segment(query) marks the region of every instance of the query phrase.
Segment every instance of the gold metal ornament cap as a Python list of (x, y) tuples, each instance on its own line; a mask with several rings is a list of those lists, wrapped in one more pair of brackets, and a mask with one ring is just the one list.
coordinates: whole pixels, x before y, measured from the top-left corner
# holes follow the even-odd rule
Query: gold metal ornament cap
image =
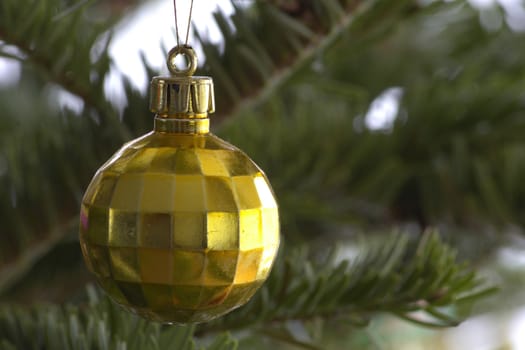
[(215, 105), (213, 87), (213, 80), (209, 77), (169, 77), (161, 76), (152, 78), (150, 89), (150, 110), (157, 114), (169, 117), (195, 117), (199, 115), (204, 115), (215, 112)]
[[(177, 46), (169, 52), (167, 63), (168, 68), (173, 76), (161, 76), (153, 78), (150, 85), (150, 110), (155, 113), (163, 117), (182, 118), (206, 118), (208, 113), (213, 113), (215, 110), (215, 103), (212, 78), (204, 76), (192, 76), (197, 67), (197, 57), (193, 49), (188, 46)], [(188, 62), (188, 66), (184, 69), (180, 69), (175, 62), (176, 57), (180, 55), (184, 56)]]

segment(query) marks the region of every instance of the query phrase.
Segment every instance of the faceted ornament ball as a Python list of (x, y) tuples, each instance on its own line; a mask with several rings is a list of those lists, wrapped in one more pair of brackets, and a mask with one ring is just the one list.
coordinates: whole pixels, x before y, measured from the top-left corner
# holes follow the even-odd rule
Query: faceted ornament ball
[(272, 190), (263, 172), (241, 151), (210, 133), (193, 135), (152, 132), (124, 146), (97, 172), (84, 197), (81, 212), (80, 239), (82, 251), (89, 270), (93, 273), (104, 290), (117, 302), (133, 312), (152, 320), (170, 323), (184, 323), (209, 321), (242, 305), (248, 301), (268, 276), (279, 246), (278, 208)]

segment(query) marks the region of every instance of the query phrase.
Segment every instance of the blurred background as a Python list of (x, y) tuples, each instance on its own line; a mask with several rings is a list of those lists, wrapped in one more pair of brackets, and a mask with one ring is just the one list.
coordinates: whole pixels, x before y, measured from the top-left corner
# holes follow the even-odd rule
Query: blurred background
[[(500, 287), (499, 292), (460, 311), (471, 316), (457, 328), (440, 330), (426, 329), (389, 316), (377, 315), (367, 328), (354, 330), (346, 337), (327, 335), (324, 340), (325, 349), (525, 349), (525, 215), (525, 2), (519, 0), (423, 1), (345, 1), (342, 16), (320, 12), (307, 0), (272, 0), (264, 1), (195, 0), (190, 42), (198, 51), (202, 73), (214, 75), (218, 112), (213, 121), (214, 132), (247, 152), (268, 173), (281, 205), (283, 239), (287, 246), (306, 244), (313, 247), (340, 246), (342, 257), (350, 259), (359, 254), (358, 245), (383, 240), (388, 230), (400, 230), (417, 238), (426, 227), (437, 227), (446, 243), (458, 250), (458, 260), (470, 263), (489, 283)], [(81, 18), (87, 29), (74, 40), (72, 35), (25, 42), (19, 38), (37, 38), (37, 32), (24, 34), (21, 23), (9, 20), (7, 4), (0, 25), (0, 218), (0, 301), (11, 304), (60, 303), (81, 301), (87, 284), (93, 282), (83, 264), (77, 237), (78, 208), (84, 190), (95, 171), (123, 142), (151, 130), (153, 117), (148, 111), (148, 82), (153, 75), (165, 73), (165, 53), (175, 45), (173, 3), (166, 0), (115, 0), (75, 2), (56, 2)], [(272, 29), (272, 20), (286, 22), (259, 3), (269, 4), (300, 24), (290, 35)], [(33, 22), (58, 24), (67, 11), (50, 12), (35, 5)], [(237, 14), (240, 10), (258, 36), (253, 38)], [(254, 54), (245, 49), (247, 41), (266, 49)], [(255, 349), (257, 340), (246, 339), (240, 348)], [(188, 13), (189, 1), (179, 1), (181, 14)], [(186, 19), (181, 15), (180, 28), (186, 28)]]

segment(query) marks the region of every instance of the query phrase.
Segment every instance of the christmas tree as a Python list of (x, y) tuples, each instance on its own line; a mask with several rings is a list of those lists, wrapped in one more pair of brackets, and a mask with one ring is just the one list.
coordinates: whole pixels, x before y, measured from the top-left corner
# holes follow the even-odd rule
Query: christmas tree
[[(108, 50), (116, 27), (143, 5), (139, 1), (3, 0), (0, 4), (0, 52), (3, 62), (20, 62), (20, 75), (0, 86), (0, 210), (2, 221), (0, 252), (0, 349), (266, 349), (271, 346), (286, 349), (377, 348), (361, 332), (373, 320), (389, 315), (422, 327), (446, 328), (456, 326), (472, 314), (472, 304), (497, 294), (510, 298), (517, 293), (505, 289), (505, 276), (495, 283), (482, 274), (500, 248), (520, 238), (525, 188), (520, 180), (525, 173), (523, 81), (525, 56), (523, 7), (477, 6), (465, 1), (370, 0), (275, 0), (232, 3), (236, 11), (231, 16), (217, 10), (214, 17), (224, 40), (217, 44), (195, 30), (195, 37), (204, 54), (198, 74), (214, 77), (217, 112), (212, 118), (213, 132), (244, 150), (265, 170), (274, 187), (280, 206), (282, 244), (270, 277), (248, 304), (213, 322), (191, 325), (163, 325), (144, 320), (117, 307), (100, 291), (84, 265), (78, 239), (80, 202), (93, 173), (125, 142), (153, 129), (148, 94), (121, 75), (126, 100), (123, 105), (105, 93), (105, 82), (115, 65)], [(65, 93), (78, 102), (76, 109), (58, 103)], [(149, 78), (161, 74), (145, 60), (143, 64)], [(515, 284), (521, 274), (510, 276)]]

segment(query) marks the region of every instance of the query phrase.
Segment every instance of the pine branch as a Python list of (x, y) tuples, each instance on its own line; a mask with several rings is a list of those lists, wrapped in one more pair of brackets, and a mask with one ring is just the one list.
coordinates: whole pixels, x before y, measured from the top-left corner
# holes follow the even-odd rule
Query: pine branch
[[(477, 300), (494, 292), (464, 264), (456, 262), (456, 252), (443, 243), (435, 232), (428, 232), (417, 242), (413, 242), (405, 235), (394, 233), (387, 242), (373, 248), (364, 248), (359, 257), (353, 261), (345, 260), (336, 252), (311, 256), (306, 249), (295, 249), (280, 257), (270, 278), (249, 304), (215, 322), (192, 327), (165, 327), (139, 319), (109, 302), (107, 298), (101, 299), (89, 288), (90, 306), (60, 308), (55, 306), (37, 307), (31, 310), (9, 306), (0, 307), (0, 341), (18, 348), (61, 349), (193, 349), (195, 344), (210, 340), (214, 334), (232, 331), (250, 332), (254, 336), (264, 336), (310, 349), (321, 349), (315, 343), (302, 341), (286, 324), (293, 321), (305, 331), (309, 323), (323, 320), (327, 325), (338, 324), (349, 328), (366, 326), (370, 318), (380, 312), (388, 312), (410, 321), (434, 327), (456, 326), (460, 322), (448, 311), (464, 302)], [(236, 343), (228, 336), (222, 335), (215, 339), (215, 348), (233, 349)]]
[[(422, 226), (444, 221), (463, 226), (473, 225), (478, 227), (487, 221), (500, 227), (515, 223), (522, 224), (523, 190), (517, 179), (524, 175), (519, 148), (523, 149), (523, 140), (525, 107), (522, 101), (522, 87), (515, 77), (525, 74), (525, 50), (517, 44), (523, 40), (523, 33), (513, 33), (507, 27), (495, 32), (487, 32), (479, 23), (479, 14), (461, 3), (451, 3), (432, 15), (446, 27), (445, 32), (425, 27), (423, 16), (405, 25), (397, 34), (367, 54), (353, 60), (343, 59), (334, 55), (328, 60), (327, 67), (336, 68), (326, 74), (339, 79), (351, 79), (357, 84), (365, 84), (378, 94), (388, 86), (398, 86), (405, 89), (397, 120), (388, 136), (393, 151), (402, 161), (408, 176), (390, 205), (398, 220), (417, 218)], [(371, 69), (367, 63), (374, 57), (394, 57), (398, 58), (387, 60)], [(403, 63), (407, 57), (419, 57), (408, 65)], [(377, 81), (372, 86), (368, 81)]]
[(86, 308), (47, 306), (38, 306), (29, 310), (13, 306), (5, 306), (0, 308), (0, 345), (2, 349), (81, 350), (181, 350), (228, 350), (237, 348), (237, 342), (227, 334), (222, 334), (209, 341), (209, 347), (198, 346), (193, 338), (194, 327), (173, 326), (165, 327), (158, 324), (147, 322), (135, 316), (122, 311), (115, 306), (107, 299), (100, 300), (94, 290), (89, 289), (90, 303)]
[[(100, 23), (84, 18), (85, 8), (88, 2), (84, 1), (75, 2), (68, 8), (63, 8), (63, 2), (58, 0), (40, 0), (22, 4), (15, 0), (5, 0), (0, 8), (0, 39), (4, 45), (0, 47), (4, 56), (12, 56), (9, 48), (6, 44), (18, 48), (17, 58), (21, 61), (30, 63), (45, 79), (53, 82), (82, 99), (86, 106), (93, 109), (100, 118), (101, 126), (110, 126), (123, 140), (130, 139), (130, 132), (119, 120), (116, 111), (106, 99), (104, 95), (104, 79), (109, 70), (111, 60), (108, 55), (108, 46), (111, 38), (106, 34), (114, 21), (108, 21)], [(97, 58), (94, 49), (101, 52)], [(105, 39), (101, 40), (103, 35), (107, 35)]]
[(401, 161), (389, 146), (390, 142), (386, 135), (369, 132), (356, 132), (350, 124), (354, 115), (365, 114), (369, 99), (366, 93), (344, 94), (344, 99), (333, 93), (326, 93), (308, 85), (297, 85), (293, 92), (273, 101), (271, 105), (256, 113), (248, 114), (221, 128), (220, 135), (245, 151), (263, 168), (271, 180), (280, 204), (284, 229), (288, 237), (297, 235), (303, 238), (323, 232), (323, 226), (338, 222), (351, 223), (359, 226), (391, 222), (387, 204), (391, 200), (406, 176)]
[(68, 233), (76, 231), (78, 213), (77, 209), (86, 184), (95, 168), (100, 165), (101, 159), (109, 157), (108, 151), (117, 146), (109, 137), (106, 142), (83, 137), (87, 134), (95, 134), (99, 127), (90, 117), (79, 118), (66, 111), (60, 112), (48, 104), (43, 94), (40, 100), (33, 97), (32, 104), (26, 104), (32, 95), (40, 96), (38, 92), (26, 88), (14, 94), (7, 91), (0, 91), (0, 99), (7, 115), (19, 116), (20, 120), (3, 119), (4, 124), (0, 131), (0, 159), (4, 160), (9, 171), (0, 177), (0, 209), (3, 219), (1, 232), (2, 242), (0, 246), (0, 290), (3, 292), (24, 276), (34, 264), (64, 238)]
[[(449, 26), (450, 34), (423, 46), (420, 40), (412, 40), (414, 29), (422, 26), (409, 22), (407, 34), (395, 38), (414, 45), (408, 48), (389, 41), (370, 47), (361, 47), (359, 53), (348, 55), (355, 42), (344, 37), (328, 52), (322, 79), (308, 71), (308, 81), (295, 85), (297, 92), (285, 91), (278, 101), (270, 100), (263, 112), (245, 124), (238, 123), (239, 144), (267, 170), (275, 184), (288, 218), (284, 226), (287, 232), (300, 225), (295, 231), (319, 235), (319, 223), (335, 225), (344, 220), (359, 224), (386, 223), (423, 217), (421, 223), (446, 221), (453, 215), (461, 224), (517, 217), (523, 205), (521, 179), (524, 173), (519, 137), (524, 132), (519, 119), (523, 109), (516, 97), (520, 86), (514, 77), (522, 75), (522, 51), (515, 49), (516, 63), (501, 53), (514, 46), (516, 36), (503, 33), (488, 35), (479, 28), (476, 13), (471, 11), (472, 20)], [(3, 252), (18, 253), (37, 237), (48, 237), (53, 228), (71, 219), (88, 178), (116, 146), (115, 129), (98, 127), (89, 111), (84, 111), (85, 124), (80, 125), (73, 113), (67, 114), (62, 121), (69, 126), (54, 130), (52, 112), (27, 97), (23, 105), (33, 105), (31, 113), (38, 109), (42, 122), (29, 133), (17, 132), (15, 125), (2, 130), (2, 156), (7, 159), (9, 174), (1, 178), (0, 209), (7, 224), (2, 228)], [(360, 130), (354, 126), (361, 122), (373, 94), (401, 77), (419, 77), (415, 84), (402, 80), (412, 91), (405, 105), (411, 118), (398, 124), (391, 134)], [(129, 89), (130, 104), (124, 118), (134, 131), (143, 127), (146, 98)], [(446, 58), (457, 58), (457, 64), (464, 66), (473, 61), (480, 62), (452, 81), (447, 74), (439, 73), (440, 61)], [(342, 86), (361, 95), (350, 100), (344, 93), (329, 99), (318, 92), (325, 88), (338, 89)], [(494, 131), (490, 138), (478, 129), (480, 116), (487, 116)], [(471, 38), (470, 31), (475, 33), (468, 47), (470, 55), (453, 56), (465, 44), (449, 38)], [(464, 120), (455, 113), (442, 113), (452, 108), (466, 108), (471, 111)], [(474, 83), (487, 89), (484, 94), (464, 94)], [(364, 31), (373, 24), (354, 21), (350, 30)], [(418, 64), (403, 64), (407, 57), (418, 57), (421, 67), (432, 67), (423, 73)], [(362, 18), (375, 18), (395, 5), (384, 1), (383, 10)], [(2, 3), (1, 26), (7, 24), (4, 7), (13, 6), (10, 0)], [(20, 111), (6, 114), (1, 123), (16, 121)], [(443, 50), (443, 41), (457, 43), (450, 51)], [(310, 95), (300, 98), (305, 85), (310, 85)], [(379, 64), (369, 64), (379, 57), (390, 57)], [(307, 33), (296, 28), (288, 30), (299, 36)], [(18, 200), (16, 209), (12, 204), (12, 188)], [(318, 33), (318, 26), (306, 26), (308, 31)], [(42, 179), (56, 179), (56, 183), (49, 181), (42, 187)], [(463, 27), (464, 35), (457, 35), (457, 26)], [(502, 86), (506, 87), (506, 97), (501, 95)], [(295, 121), (288, 115), (297, 113)], [(500, 67), (497, 73), (489, 67)], [(327, 118), (336, 115), (342, 120)], [(448, 137), (452, 131), (456, 137)]]
[(415, 2), (411, 0), (395, 1), (376, 0), (372, 1), (329, 0), (316, 1), (298, 3), (299, 11), (286, 13), (287, 6), (260, 1), (255, 3), (253, 8), (246, 10), (238, 8), (231, 18), (234, 26), (232, 30), (228, 21), (220, 11), (214, 15), (225, 41), (224, 54), (218, 51), (216, 45), (208, 42), (195, 32), (205, 52), (206, 62), (204, 73), (215, 77), (216, 86), (218, 121), (251, 109), (277, 92), (280, 87), (290, 80), (344, 36), (353, 35), (360, 36), (360, 40), (373, 37), (377, 40), (378, 33), (387, 33), (396, 21), (413, 14)]
[[(355, 261), (338, 261), (337, 253), (314, 262), (308, 258), (308, 252), (304, 250), (295, 252), (279, 259), (269, 280), (248, 305), (217, 321), (199, 326), (196, 334), (200, 335), (229, 330), (239, 330), (251, 327), (267, 336), (278, 330), (276, 337), (282, 338), (283, 325), (293, 320), (304, 324), (321, 319), (327, 322), (350, 324), (354, 326), (366, 326), (370, 317), (379, 312), (387, 312), (413, 322), (431, 327), (449, 327), (458, 325), (460, 320), (444, 310), (449, 310), (468, 300), (472, 301), (494, 293), (495, 289), (488, 287), (466, 264), (456, 262), (456, 252), (442, 242), (436, 232), (429, 231), (414, 245), (406, 235), (393, 234), (386, 244), (361, 254)], [(293, 333), (286, 336), (293, 338)]]
[[(523, 33), (513, 33), (506, 29), (493, 33), (486, 32), (479, 24), (478, 13), (462, 4), (454, 2), (442, 7), (429, 9), (401, 26), (399, 31), (378, 45), (373, 45), (355, 54), (346, 54), (355, 51), (354, 42), (348, 41), (328, 52), (321, 72), (310, 71), (294, 81), (294, 90), (286, 92), (255, 113), (247, 114), (220, 129), (221, 135), (247, 151), (269, 173), (283, 208), (285, 222), (302, 236), (310, 230), (315, 233), (318, 224), (345, 221), (359, 225), (417, 221), (421, 226), (447, 224), (477, 231), (484, 224), (504, 227), (510, 224), (522, 225), (525, 188), (520, 180), (525, 174), (522, 157), (525, 107), (523, 103), (521, 82), (514, 77), (524, 75), (525, 50), (518, 43), (523, 40)], [(372, 99), (393, 85), (405, 90), (392, 129), (372, 130), (364, 123)], [(445, 32), (424, 26), (430, 15), (447, 28)], [(418, 57), (414, 62), (406, 63), (407, 57)], [(448, 13), (458, 14), (458, 19)]]
[[(7, 122), (1, 130), (2, 138), (1, 160), (6, 160), (8, 175), (0, 178), (3, 190), (0, 194), (0, 210), (5, 218), (2, 229), (3, 244), (0, 248), (0, 292), (4, 291), (19, 280), (44, 255), (70, 232), (71, 223), (76, 221), (78, 204), (91, 174), (129, 134), (127, 127), (119, 121), (116, 110), (104, 96), (104, 80), (110, 66), (108, 51), (110, 39), (107, 33), (119, 16), (112, 16), (100, 23), (93, 19), (100, 8), (90, 6), (93, 1), (62, 1), (48, 0), (31, 3), (6, 0), (0, 5), (0, 55), (18, 60), (25, 65), (20, 85), (11, 91), (2, 91), (3, 120)], [(48, 80), (80, 98), (84, 106), (80, 116), (68, 110), (60, 111), (46, 99), (50, 97), (40, 91), (48, 88)], [(28, 67), (39, 73), (28, 76)]]

